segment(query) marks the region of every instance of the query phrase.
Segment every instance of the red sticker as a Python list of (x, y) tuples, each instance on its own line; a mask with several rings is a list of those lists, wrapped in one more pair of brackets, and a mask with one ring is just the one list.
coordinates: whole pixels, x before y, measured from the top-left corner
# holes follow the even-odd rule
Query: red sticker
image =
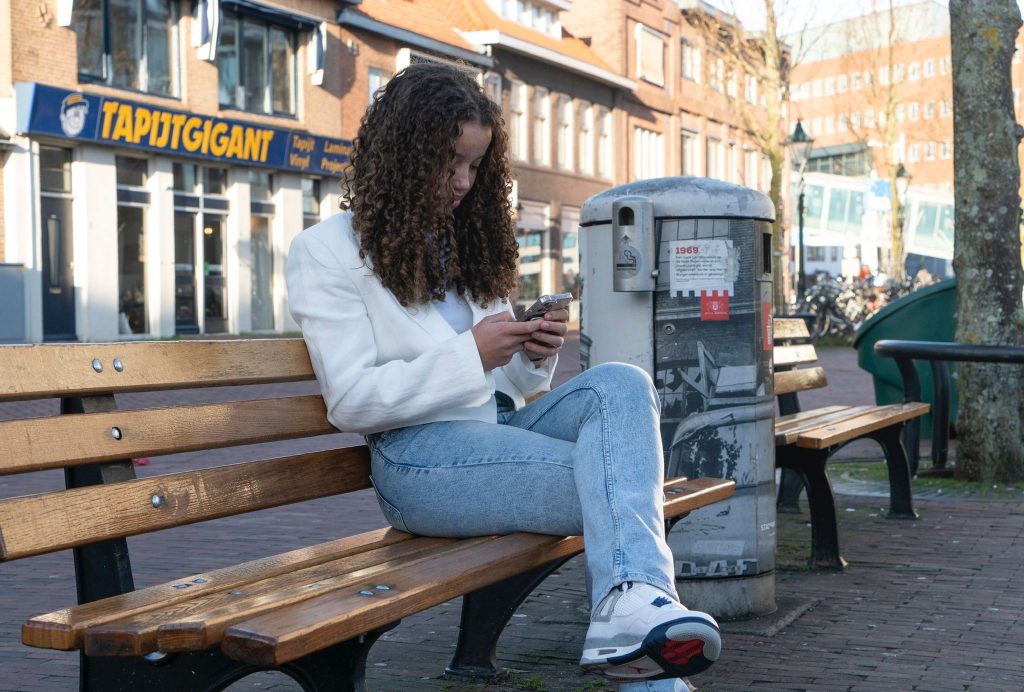
[(771, 351), (773, 347), (773, 328), (772, 305), (770, 302), (762, 302), (762, 347), (764, 351)]
[(720, 321), (729, 319), (729, 297), (728, 293), (721, 291), (701, 291), (701, 321)]

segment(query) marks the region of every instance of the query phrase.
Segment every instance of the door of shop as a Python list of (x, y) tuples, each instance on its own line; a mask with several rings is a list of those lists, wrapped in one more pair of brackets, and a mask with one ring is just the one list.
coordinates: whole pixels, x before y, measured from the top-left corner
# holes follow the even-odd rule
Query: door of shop
[(42, 288), (43, 336), (45, 341), (60, 341), (77, 340), (73, 273), (73, 245), (70, 165), (72, 151), (55, 147), (40, 147), (41, 282)]

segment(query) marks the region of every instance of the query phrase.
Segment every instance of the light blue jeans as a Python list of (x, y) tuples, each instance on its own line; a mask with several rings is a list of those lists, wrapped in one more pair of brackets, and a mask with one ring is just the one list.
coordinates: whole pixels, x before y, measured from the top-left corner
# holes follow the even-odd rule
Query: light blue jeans
[(392, 430), (368, 437), (372, 455), (372, 478), (383, 510), (392, 526), (415, 534), (452, 537), (529, 532), (584, 536), (592, 608), (617, 584), (638, 580), (675, 594), (672, 555), (664, 539), (663, 502), (663, 458), (659, 428), (660, 400), (648, 375), (642, 369), (621, 363), (595, 366), (519, 410), (499, 410), (499, 425), (473, 421), (440, 422)]

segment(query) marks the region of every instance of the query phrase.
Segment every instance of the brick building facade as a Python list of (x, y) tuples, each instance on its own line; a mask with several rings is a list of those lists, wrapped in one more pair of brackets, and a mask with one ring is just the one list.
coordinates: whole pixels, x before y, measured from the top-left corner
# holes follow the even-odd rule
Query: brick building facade
[(4, 308), (24, 315), (24, 341), (169, 337), (181, 333), (281, 332), (295, 329), (286, 308), (282, 265), (290, 240), (301, 230), (337, 209), (339, 179), (370, 95), (398, 70), (416, 60), (454, 60), (474, 72), (491, 97), (501, 103), (510, 132), (521, 264), (520, 301), (576, 286), (578, 212), (584, 200), (610, 186), (638, 178), (684, 174), (707, 175), (766, 189), (765, 164), (751, 149), (730, 111), (722, 82), (685, 68), (684, 45), (695, 46), (678, 3), (668, 0), (361, 0), (147, 0), (48, 0), (42, 4), (14, 0), (1, 6), (0, 77), (0, 156), (0, 262), (20, 266), (24, 275), (24, 300)]

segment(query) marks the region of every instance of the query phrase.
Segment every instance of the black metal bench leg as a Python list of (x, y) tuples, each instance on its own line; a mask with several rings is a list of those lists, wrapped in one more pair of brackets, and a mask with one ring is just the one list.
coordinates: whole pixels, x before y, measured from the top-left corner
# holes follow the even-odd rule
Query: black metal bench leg
[(499, 674), (496, 658), (496, 644), (505, 626), (518, 607), (543, 580), (567, 561), (571, 556), (547, 564), (472, 592), (463, 597), (459, 639), (455, 654), (444, 672), (448, 674), (479, 678), (494, 678)]
[(778, 513), (797, 514), (801, 513), (801, 509), (799, 503), (800, 496), (804, 489), (804, 482), (801, 476), (794, 470), (787, 468), (781, 468), (781, 478), (778, 492), (776, 509)]
[(831, 484), (826, 471), (826, 464), (831, 450), (816, 450), (791, 447), (779, 461), (780, 466), (794, 470), (801, 478), (806, 488), (812, 529), (810, 566), (821, 569), (843, 569), (848, 563), (840, 556), (836, 507)]
[(144, 690), (151, 692), (219, 692), (241, 679), (263, 670), (277, 670), (289, 676), (308, 692), (363, 692), (365, 688), (365, 664), (370, 648), (384, 632), (396, 626), (397, 622), (380, 628), (359, 637), (340, 643), (279, 667), (265, 668), (239, 662), (227, 657), (218, 649), (145, 658), (133, 657), (81, 657), (80, 688), (84, 692), (123, 692), (127, 690)]
[(881, 445), (886, 458), (890, 487), (890, 508), (888, 518), (909, 519), (917, 519), (918, 515), (913, 507), (911, 485), (912, 473), (907, 453), (903, 443), (902, 424), (871, 432), (869, 436)]

